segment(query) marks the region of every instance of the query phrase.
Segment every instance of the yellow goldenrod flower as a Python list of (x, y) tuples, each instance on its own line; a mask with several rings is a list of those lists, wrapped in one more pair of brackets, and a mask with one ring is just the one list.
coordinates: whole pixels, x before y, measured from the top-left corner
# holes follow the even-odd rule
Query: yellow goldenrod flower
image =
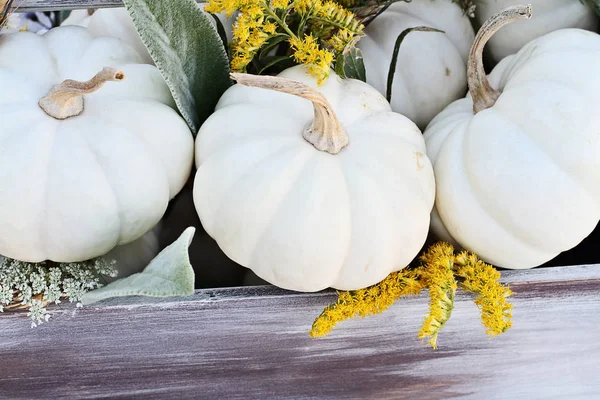
[(446, 243), (439, 243), (432, 246), (426, 253), (420, 257), (422, 264), (417, 270), (423, 285), (429, 289), (430, 299), (429, 308), (429, 312), (424, 321), (421, 329), (418, 335), (419, 339), (429, 338), (428, 342), (434, 349), (437, 348), (437, 338), (439, 333), (449, 319), (453, 310), (455, 293), (457, 288), (457, 283), (454, 277), (453, 269), (454, 257), (453, 247)]
[(511, 328), (512, 307), (507, 298), (513, 293), (509, 288), (499, 283), (500, 273), (490, 265), (483, 262), (475, 255), (464, 251), (455, 256), (452, 245), (441, 242), (430, 247), (420, 258), (421, 266), (412, 270), (404, 270), (391, 274), (379, 284), (360, 290), (338, 293), (338, 301), (326, 308), (315, 321), (310, 332), (313, 337), (325, 335), (339, 322), (353, 317), (357, 315), (363, 317), (382, 312), (388, 308), (400, 297), (410, 294), (417, 294), (426, 287), (430, 294), (429, 310), (418, 336), (422, 339), (429, 338), (428, 342), (435, 350), (439, 333), (449, 319), (454, 307), (454, 299), (458, 284), (456, 278), (460, 279), (460, 286), (463, 290), (478, 294), (475, 303), (481, 311), (481, 319), (487, 334), (493, 337)]
[(287, 8), (289, 4), (289, 0), (271, 0), (271, 6), (275, 9), (285, 9)]
[(333, 62), (334, 54), (326, 49), (321, 49), (318, 44), (316, 39), (310, 35), (306, 35), (303, 40), (295, 38), (291, 38), (289, 42), (294, 51), (293, 56), (297, 62), (307, 65), (309, 73), (317, 78), (318, 84), (320, 84), (329, 76), (331, 63)]
[(321, 0), (296, 0), (293, 4), (294, 10), (301, 16), (305, 16), (309, 14), (315, 14), (319, 12), (322, 7), (322, 3)]
[(456, 256), (455, 265), (456, 275), (464, 279), (460, 285), (463, 290), (474, 293), (478, 295), (475, 302), (481, 312), (481, 317), (483, 325), (487, 328), (486, 333), (493, 337), (506, 331), (512, 326), (512, 304), (508, 303), (508, 297), (512, 295), (512, 291), (507, 287), (499, 283), (500, 274), (496, 269), (480, 260), (476, 255), (462, 252)]
[(412, 271), (405, 269), (391, 274), (378, 284), (367, 288), (349, 292), (338, 292), (338, 300), (333, 304), (324, 309), (320, 316), (314, 321), (310, 334), (313, 337), (320, 337), (325, 335), (330, 332), (337, 323), (352, 318), (357, 315), (363, 317), (380, 313), (384, 311), (388, 308), (399, 298), (409, 295), (416, 295), (422, 290), (422, 286), (417, 279), (417, 275)]

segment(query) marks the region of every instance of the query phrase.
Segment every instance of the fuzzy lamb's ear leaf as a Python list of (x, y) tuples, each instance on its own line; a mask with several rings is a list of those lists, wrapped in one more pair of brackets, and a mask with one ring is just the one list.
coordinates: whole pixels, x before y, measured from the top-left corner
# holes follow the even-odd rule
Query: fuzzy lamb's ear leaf
[(195, 136), (200, 126), (213, 111), (221, 95), (231, 85), (228, 58), (222, 41), (208, 14), (204, 12), (194, 0), (123, 0), (132, 18), (137, 31), (170, 89), (179, 110)]
[(189, 226), (176, 241), (167, 247), (153, 259), (147, 267), (141, 272), (113, 282), (98, 289), (87, 292), (83, 296), (81, 302), (86, 305), (102, 300), (113, 297), (133, 296), (137, 295), (158, 297), (183, 296), (194, 294), (194, 271), (189, 261), (188, 248), (192, 241), (196, 229)]

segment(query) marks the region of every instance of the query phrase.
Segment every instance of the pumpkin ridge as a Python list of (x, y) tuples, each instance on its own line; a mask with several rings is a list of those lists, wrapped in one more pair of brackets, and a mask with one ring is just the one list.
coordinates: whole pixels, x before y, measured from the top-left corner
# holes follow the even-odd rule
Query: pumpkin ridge
[[(256, 240), (253, 246), (253, 251), (249, 256), (249, 265), (253, 264), (252, 260), (256, 258), (257, 249), (265, 236), (269, 228), (273, 223), (276, 216), (288, 199), (296, 184), (296, 183), (309, 164), (316, 161), (314, 160), (320, 155), (317, 153), (311, 155), (312, 151), (304, 151), (303, 149), (302, 153), (306, 153), (305, 159), (301, 166), (297, 166), (296, 172), (292, 182), (290, 182), (289, 186), (283, 195), (282, 194), (276, 208), (271, 210), (271, 214), (267, 223), (265, 223), (263, 231), (259, 234), (256, 235)], [(266, 161), (270, 162), (275, 153), (273, 153), (268, 156)], [(294, 145), (285, 149), (296, 150)], [(252, 175), (250, 168), (245, 176)], [(256, 169), (256, 166), (252, 167)], [(256, 270), (262, 270), (261, 268)]]
[[(476, 190), (471, 190), (481, 207), (506, 233), (511, 235), (516, 239), (544, 253), (557, 253), (550, 247), (557, 247), (550, 244), (547, 246), (540, 246), (540, 243), (533, 243), (530, 236), (526, 236), (522, 234), (523, 230), (517, 225), (512, 224), (513, 219), (508, 217), (505, 213), (498, 218), (497, 212), (490, 212), (490, 206), (496, 206), (501, 211), (505, 210), (505, 207), (498, 207), (498, 204), (489, 202), (487, 198), (482, 198), (482, 194), (485, 192), (480, 185), (475, 185), (470, 170), (465, 162), (464, 169), (470, 187)], [(509, 118), (502, 114), (497, 112), (495, 107), (494, 111), (513, 126), (521, 132), (520, 137), (530, 142), (530, 144), (546, 157), (546, 161), (555, 165), (562, 175), (566, 177), (573, 182), (574, 186), (578, 187), (586, 193), (593, 203), (593, 199), (583, 187), (579, 186), (577, 182), (573, 181), (570, 175), (547, 153), (517, 124)], [(468, 141), (467, 137), (471, 131), (470, 127), (464, 131), (463, 140), (463, 160), (466, 160), (468, 153), (466, 146)], [(560, 250), (563, 251), (568, 250), (568, 248)]]
[[(48, 144), (47, 158), (47, 162), (44, 169), (46, 173), (44, 181), (46, 183), (43, 190), (41, 197), (43, 200), (43, 204), (39, 204), (40, 210), (48, 209), (47, 201), (48, 203), (48, 181), (47, 177), (49, 176), (50, 172), (51, 155), (53, 147), (59, 127), (59, 123), (53, 123), (54, 127), (52, 136), (52, 143)], [(42, 214), (43, 216), (41, 226), (38, 232), (38, 242), (46, 258), (49, 254), (48, 248), (49, 248), (46, 238), (49, 236), (43, 231), (47, 230), (48, 223), (47, 220), (47, 215)], [(35, 126), (36, 128), (45, 122), (41, 117)], [(35, 260), (38, 261), (45, 261), (43, 260)], [(30, 261), (29, 259), (24, 261)]]
[[(440, 152), (440, 157), (446, 157), (450, 156), (453, 161), (451, 169), (460, 168), (462, 172), (452, 171), (450, 177), (445, 176), (443, 183), (436, 174), (437, 181), (443, 188), (448, 180), (452, 181), (453, 191), (451, 197), (456, 200), (457, 193), (456, 190), (460, 190), (461, 197), (467, 196), (467, 199), (457, 200), (455, 201), (460, 204), (464, 204), (468, 199), (471, 206), (471, 213), (474, 204), (479, 212), (486, 219), (485, 223), (491, 223), (496, 230), (515, 242), (511, 245), (516, 249), (527, 250), (527, 257), (530, 257), (532, 253), (535, 253), (535, 258), (539, 259), (540, 254), (552, 254), (552, 258), (559, 253), (543, 251), (541, 249), (528, 247), (526, 243), (509, 231), (494, 218), (483, 205), (478, 196), (471, 190), (473, 186), (471, 182), (469, 174), (465, 168), (464, 157), (456, 157), (460, 152), (454, 147), (463, 145), (464, 140), (458, 140), (457, 135), (448, 138)], [(467, 241), (470, 242), (470, 238), (478, 234), (470, 230), (468, 222), (464, 220), (461, 225), (467, 226), (467, 230), (458, 235), (453, 232), (457, 224), (454, 222), (449, 225), (445, 216), (446, 212), (442, 210), (446, 208), (445, 203), (441, 209), (438, 195), (436, 193), (436, 208), (438, 215), (446, 230), (453, 240), (469, 251), (477, 251), (481, 257), (485, 257), (491, 264), (497, 265), (498, 259), (496, 256), (488, 257), (488, 251), (475, 247), (464, 244), (464, 237), (467, 236)], [(463, 190), (456, 182), (458, 177), (462, 177), (463, 181), (462, 184), (470, 190)], [(484, 240), (493, 242), (498, 238), (485, 236)], [(456, 219), (456, 212), (453, 212), (453, 218)], [(522, 268), (531, 266), (519, 266)], [(466, 130), (459, 132), (463, 134)], [(461, 220), (464, 215), (460, 215)], [(515, 268), (514, 264), (511, 268)], [(447, 198), (450, 196), (443, 196)]]
[[(224, 197), (225, 198), (230, 195), (232, 188), (239, 185), (241, 182), (245, 181), (250, 177), (256, 176), (254, 171), (259, 168), (272, 162), (272, 157), (278, 154), (284, 153), (284, 154), (296, 151), (295, 144), (290, 145), (283, 145), (272, 151), (267, 152), (244, 170), (242, 174), (241, 174), (229, 184), (227, 188), (221, 191), (221, 197), (217, 200), (220, 205), (214, 213), (213, 220), (218, 223), (224, 209), (226, 209)], [(245, 147), (243, 143), (238, 146), (223, 150), (222, 153), (228, 152), (231, 153)], [(224, 157), (223, 154), (214, 153), (215, 158)], [(216, 228), (211, 225), (210, 227), (206, 227), (207, 232), (209, 228), (212, 232)], [(293, 184), (290, 189), (293, 187)]]
[[(171, 178), (167, 172), (169, 169), (166, 161), (162, 156), (163, 153), (157, 150), (152, 142), (146, 136), (139, 125), (133, 124), (122, 130), (133, 137), (139, 140), (145, 144), (145, 151), (150, 152), (155, 160), (160, 160), (161, 165), (166, 177), (169, 187), (169, 198), (172, 199), (178, 194), (182, 187), (173, 188), (174, 182), (171, 182)], [(119, 100), (111, 102), (111, 106), (122, 106), (123, 109), (137, 109), (141, 106), (150, 107), (154, 107), (161, 111), (176, 113), (172, 108), (162, 102), (149, 99), (120, 97)], [(97, 117), (109, 126), (114, 124), (105, 113), (106, 107), (96, 103), (105, 101), (103, 99), (94, 98), (92, 99), (86, 99), (86, 110), (79, 116), (84, 117)]]
[[(86, 134), (81, 134), (77, 136), (79, 136), (85, 144), (102, 174), (102, 176), (107, 185), (110, 189), (111, 196), (116, 207), (115, 208), (117, 211), (119, 226), (117, 238), (111, 248), (113, 248), (120, 244), (121, 240), (121, 236), (123, 227), (123, 217), (121, 209), (121, 203), (117, 195), (116, 196), (116, 191), (103, 166), (99, 159), (94, 147), (88, 140)], [(62, 127), (66, 125), (59, 125), (58, 130)], [(102, 121), (105, 123), (107, 121)], [(57, 134), (59, 133), (57, 130)]]
[[(482, 198), (481, 187), (475, 183), (466, 159), (469, 154), (468, 142), (469, 142), (468, 138), (474, 118), (469, 120), (466, 128), (460, 132), (462, 147), (461, 152), (463, 156), (460, 158), (464, 177), (470, 190), (469, 191), (482, 211), (484, 213), (493, 221), (499, 229), (509, 236), (518, 241), (543, 252), (547, 252), (546, 249), (539, 248), (537, 245), (530, 243), (528, 237), (524, 237), (518, 234), (519, 229), (514, 229), (515, 227), (502, 222), (496, 217), (495, 213), (489, 211), (489, 207), (490, 205), (486, 198)], [(480, 113), (488, 113), (493, 112), (496, 110), (491, 108), (480, 111)], [(520, 127), (516, 126), (521, 132), (522, 136), (526, 136)], [(508, 121), (513, 125), (512, 121)]]
[[(588, 186), (576, 178), (581, 178), (580, 174), (569, 173), (566, 166), (562, 165), (559, 161), (548, 149), (545, 145), (549, 141), (540, 141), (532, 136), (523, 128), (519, 122), (514, 120), (510, 115), (501, 111), (507, 111), (505, 107), (511, 107), (511, 103), (503, 104), (505, 103), (499, 101), (495, 107), (495, 111), (502, 116), (505, 120), (510, 122), (514, 126), (519, 129), (523, 137), (525, 137), (538, 148), (540, 152), (544, 153), (549, 160), (566, 176), (573, 182), (574, 186), (578, 187), (588, 195), (592, 201), (595, 197)], [(525, 82), (521, 83), (521, 88), (525, 85), (536, 84), (543, 82), (544, 85), (555, 85), (572, 92), (576, 95), (580, 95), (579, 92), (565, 85), (553, 80), (530, 79)], [(512, 90), (510, 87), (508, 91)]]
[[(361, 232), (357, 232), (353, 229), (356, 224), (355, 218), (352, 218), (352, 212), (350, 212), (350, 236), (344, 260), (335, 280), (330, 286), (339, 290), (355, 290), (375, 284), (384, 279), (391, 271), (382, 269), (379, 274), (373, 275), (373, 268), (370, 269), (369, 274), (358, 279), (361, 283), (360, 287), (352, 286), (347, 286), (344, 282), (348, 278), (342, 278), (350, 272), (347, 272), (349, 260), (352, 255), (351, 247), (353, 243), (355, 235), (361, 236)], [(369, 192), (369, 196), (380, 198), (388, 211), (390, 206), (389, 201), (387, 201), (386, 196), (382, 196), (382, 185), (374, 179), (367, 165), (355, 162), (349, 162), (342, 163), (342, 169), (346, 184), (347, 191), (350, 185), (348, 178), (349, 174), (348, 169), (353, 169), (354, 179), (358, 181), (356, 171), (359, 171), (362, 175), (361, 179), (368, 180), (378, 189), (379, 193), (376, 194)], [(348, 195), (349, 211), (356, 207), (353, 197), (348, 190)], [(373, 253), (374, 249), (369, 249), (369, 268), (373, 263)], [(371, 232), (371, 233), (381, 233), (381, 228)], [(387, 212), (383, 214), (391, 214)]]
[[(226, 195), (234, 186), (249, 176), (248, 172), (261, 163), (266, 163), (268, 158), (279, 151), (293, 149), (294, 144), (286, 145), (283, 144), (272, 151), (267, 151), (245, 168), (243, 172), (238, 176), (225, 188), (219, 190), (219, 198), (214, 200), (215, 203), (219, 203), (221, 207), (217, 208), (210, 212), (210, 222), (203, 213), (198, 213), (203, 226), (209, 235), (213, 236), (215, 228), (214, 224), (218, 221), (219, 210), (223, 206), (222, 197)], [(212, 164), (218, 164), (221, 158), (226, 158), (228, 155), (245, 147), (249, 144), (255, 144), (256, 141), (249, 139), (234, 147), (224, 147), (206, 156), (202, 162), (198, 167), (194, 184), (194, 193), (197, 193), (197, 196), (201, 196), (203, 191), (210, 191), (210, 196), (214, 196), (214, 187), (207, 188), (205, 183), (202, 179), (201, 172), (207, 168), (205, 164), (209, 164), (208, 167), (213, 168)], [(270, 145), (274, 142), (266, 139), (261, 141)], [(194, 202), (199, 203), (199, 199)]]
[[(345, 196), (349, 211), (351, 209), (345, 173), (339, 161), (331, 161), (320, 152), (314, 153), (310, 148), (308, 154), (310, 154), (296, 175), (293, 183), (289, 186), (289, 190), (282, 197), (270, 218), (265, 230), (259, 236), (250, 259), (249, 267), (254, 271), (259, 271), (265, 269), (256, 267), (256, 254), (261, 254), (264, 249), (261, 245), (269, 232), (268, 228), (277, 223), (277, 218), (281, 216), (281, 212), (287, 204), (292, 203), (289, 199), (295, 189), (299, 187), (298, 181), (304, 178), (308, 170), (310, 178), (316, 173), (317, 167), (312, 164), (319, 164), (322, 166), (323, 162), (329, 163), (331, 167), (335, 166), (339, 173), (344, 179)], [(337, 261), (338, 266), (334, 272), (332, 264), (325, 267), (332, 278), (325, 286), (322, 283), (319, 288), (312, 291), (321, 290), (331, 286), (344, 268), (344, 263), (350, 244), (350, 236), (345, 250), (340, 253), (344, 255)], [(275, 268), (263, 275), (270, 277), (274, 277), (278, 283), (283, 281), (277, 275), (281, 276), (281, 269)], [(304, 282), (309, 282), (314, 280), (312, 273), (303, 268), (301, 271), (302, 276), (298, 279)], [(347, 218), (350, 224), (348, 232), (351, 232), (352, 222), (350, 218)]]

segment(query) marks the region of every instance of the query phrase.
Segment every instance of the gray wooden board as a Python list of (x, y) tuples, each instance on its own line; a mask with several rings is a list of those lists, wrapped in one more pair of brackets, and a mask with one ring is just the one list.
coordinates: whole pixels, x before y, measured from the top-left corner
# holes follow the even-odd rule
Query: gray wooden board
[(24, 313), (0, 313), (0, 398), (119, 398), (326, 399), (343, 398), (366, 399), (600, 399), (600, 328), (597, 321), (600, 310), (600, 265), (553, 268), (503, 272), (503, 280), (510, 283), (514, 292), (514, 329), (492, 340), (487, 338), (478, 318), (478, 311), (468, 295), (459, 294), (453, 316), (441, 334), (437, 352), (425, 346), (415, 337), (427, 309), (427, 294), (403, 299), (382, 315), (341, 323), (327, 338), (311, 339), (308, 334), (312, 321), (336, 295), (331, 291), (311, 294), (291, 293), (271, 286), (202, 290), (187, 298), (155, 299), (136, 297), (114, 299), (79, 309), (69, 305), (54, 309), (52, 321), (32, 330)]
[[(13, 10), (18, 10), (19, 12), (42, 11), (52, 11), (78, 9), (97, 8), (118, 7), (122, 7), (123, 3), (122, 0), (14, 0), (13, 6)], [(205, 0), (197, 0), (197, 2), (205, 2)]]

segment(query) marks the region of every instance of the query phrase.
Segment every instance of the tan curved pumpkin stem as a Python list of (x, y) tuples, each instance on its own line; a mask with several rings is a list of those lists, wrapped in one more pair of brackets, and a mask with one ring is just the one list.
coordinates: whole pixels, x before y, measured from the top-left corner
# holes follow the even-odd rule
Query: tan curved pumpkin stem
[(531, 18), (532, 12), (532, 5), (516, 5), (508, 8), (494, 15), (483, 24), (475, 38), (469, 54), (467, 73), (469, 90), (473, 100), (473, 110), (475, 114), (483, 110), (493, 106), (500, 95), (499, 91), (491, 87), (484, 69), (483, 62), (483, 50), (486, 43), (499, 29), (505, 25), (515, 21)]
[(52, 88), (46, 96), (41, 99), (38, 104), (49, 116), (61, 120), (81, 114), (84, 109), (83, 95), (93, 93), (109, 81), (119, 81), (124, 79), (124, 72), (110, 67), (105, 67), (91, 79), (84, 82), (72, 80), (66, 80)]
[(320, 151), (325, 151), (331, 154), (338, 154), (348, 143), (348, 137), (343, 127), (339, 121), (332, 107), (323, 94), (303, 83), (296, 81), (279, 77), (254, 75), (239, 73), (232, 73), (231, 77), (239, 83), (243, 85), (262, 88), (290, 94), (303, 98), (312, 102), (314, 110), (314, 119), (312, 123), (303, 130), (303, 138)]

